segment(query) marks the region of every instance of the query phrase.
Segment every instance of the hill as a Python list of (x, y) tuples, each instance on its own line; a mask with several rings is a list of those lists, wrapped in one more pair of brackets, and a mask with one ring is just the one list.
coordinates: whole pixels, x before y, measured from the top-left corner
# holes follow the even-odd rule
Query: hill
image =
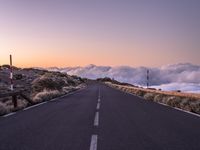
[[(21, 91), (21, 90), (25, 91), (25, 95), (30, 98), (36, 103), (52, 99), (52, 98), (63, 95), (70, 92), (81, 88), (85, 86), (85, 79), (75, 76), (71, 76), (65, 73), (46, 71), (48, 70), (43, 70), (31, 68), (26, 68), (22, 69), (22, 68), (13, 67), (14, 89), (14, 91)], [(23, 108), (28, 106), (28, 103), (22, 99), (19, 100), (18, 108), (14, 108), (11, 100), (11, 96), (10, 98), (6, 97), (8, 98), (0, 98), (0, 115), (3, 114)], [(1, 66), (0, 75), (0, 94), (10, 92), (10, 81), (9, 76), (10, 78), (9, 72), (10, 74), (9, 66), (4, 64), (2, 68)]]

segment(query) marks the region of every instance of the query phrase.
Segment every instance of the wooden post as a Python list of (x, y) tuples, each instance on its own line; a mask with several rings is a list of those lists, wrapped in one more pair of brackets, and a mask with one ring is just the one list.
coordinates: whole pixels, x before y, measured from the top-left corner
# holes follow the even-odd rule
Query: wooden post
[(13, 95), (12, 97), (12, 101), (14, 105), (14, 109), (15, 108), (17, 107), (17, 95)]
[(15, 90), (13, 88), (13, 74), (12, 61), (12, 55), (10, 55), (10, 85), (11, 83), (10, 87), (11, 91)]

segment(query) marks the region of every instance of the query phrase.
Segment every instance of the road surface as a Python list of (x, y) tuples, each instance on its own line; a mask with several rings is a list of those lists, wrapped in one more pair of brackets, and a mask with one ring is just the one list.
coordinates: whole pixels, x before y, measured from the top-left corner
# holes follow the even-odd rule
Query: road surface
[(0, 150), (200, 150), (200, 117), (176, 110), (175, 109), (141, 99), (133, 95), (127, 94), (98, 83), (90, 83), (87, 88), (74, 93), (36, 107), (26, 109), (10, 115), (2, 117), (0, 117)]

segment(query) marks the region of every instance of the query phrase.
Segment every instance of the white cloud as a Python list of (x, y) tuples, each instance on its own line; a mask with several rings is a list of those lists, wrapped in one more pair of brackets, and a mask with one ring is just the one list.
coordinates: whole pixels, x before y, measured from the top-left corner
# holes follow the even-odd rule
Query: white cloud
[(180, 90), (185, 92), (194, 93), (200, 93), (200, 84), (188, 83), (168, 83), (170, 84), (165, 84), (154, 86), (152, 86), (152, 88), (161, 89), (165, 91), (171, 91)]
[(184, 63), (180, 64), (176, 64), (163, 66), (159, 68), (153, 68), (141, 67), (135, 68), (127, 66), (114, 67), (89, 65), (84, 67), (80, 67), (54, 68), (49, 68), (49, 70), (57, 71), (66, 72), (71, 75), (77, 75), (83, 77), (94, 79), (102, 77), (107, 77), (114, 78), (119, 81), (143, 86), (146, 85), (146, 70), (149, 69), (150, 71), (150, 85), (156, 87), (160, 87), (165, 90), (172, 90), (193, 91), (200, 91), (200, 66), (191, 64), (189, 63)]

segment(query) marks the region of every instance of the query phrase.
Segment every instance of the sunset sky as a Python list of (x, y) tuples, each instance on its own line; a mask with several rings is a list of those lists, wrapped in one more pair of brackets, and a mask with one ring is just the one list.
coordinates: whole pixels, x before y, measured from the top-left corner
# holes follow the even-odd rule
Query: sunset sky
[(60, 67), (69, 66), (84, 66), (89, 64), (119, 66), (123, 65), (136, 66), (158, 66), (182, 62), (188, 62), (200, 65), (200, 0), (97, 0), (6, 0), (0, 0), (0, 65), (5, 64), (9, 62), (9, 54), (12, 54), (14, 58), (14, 65), (22, 67), (45, 67), (56, 66)]

